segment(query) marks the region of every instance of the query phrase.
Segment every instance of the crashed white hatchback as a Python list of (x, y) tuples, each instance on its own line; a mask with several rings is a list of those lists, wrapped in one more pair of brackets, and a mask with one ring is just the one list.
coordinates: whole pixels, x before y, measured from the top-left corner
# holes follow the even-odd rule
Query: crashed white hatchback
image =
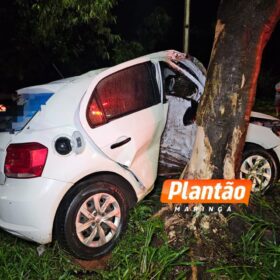
[[(2, 104), (1, 116), (2, 120), (0, 136), (0, 227), (17, 236), (43, 244), (50, 243), (55, 237), (62, 246), (75, 257), (83, 259), (91, 259), (105, 254), (110, 251), (118, 239), (127, 221), (128, 210), (152, 190), (157, 174), (161, 136), (169, 116), (161, 147), (163, 156), (172, 153), (177, 160), (178, 155), (187, 156), (191, 153), (192, 140), (195, 134), (195, 125), (186, 125), (192, 122), (193, 113), (188, 109), (194, 100), (198, 101), (202, 93), (205, 81), (204, 69), (197, 60), (175, 51), (163, 51), (132, 60), (110, 68), (89, 72), (83, 75), (58, 81), (43, 85), (25, 88), (18, 91), (16, 110)], [(255, 117), (254, 124), (250, 125), (247, 139), (248, 145), (241, 170), (242, 174), (254, 174), (257, 181), (258, 176), (253, 167), (261, 159), (263, 175), (271, 183), (278, 175), (280, 152), (280, 141), (274, 130), (274, 122), (279, 121), (263, 115)], [(178, 133), (184, 137), (185, 142), (173, 140), (172, 135)], [(174, 111), (177, 117), (172, 117)]]

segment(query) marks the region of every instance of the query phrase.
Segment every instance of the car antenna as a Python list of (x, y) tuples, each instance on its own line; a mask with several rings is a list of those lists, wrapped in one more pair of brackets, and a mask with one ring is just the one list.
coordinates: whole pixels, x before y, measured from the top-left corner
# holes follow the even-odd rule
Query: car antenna
[(63, 78), (65, 78), (58, 68), (53, 62), (52, 65), (61, 78), (65, 79)]

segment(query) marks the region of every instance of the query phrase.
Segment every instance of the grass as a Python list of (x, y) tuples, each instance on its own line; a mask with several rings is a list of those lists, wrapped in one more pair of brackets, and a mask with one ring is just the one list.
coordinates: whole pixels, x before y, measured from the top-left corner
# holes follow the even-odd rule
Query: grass
[[(175, 250), (169, 246), (161, 221), (152, 217), (155, 210), (155, 202), (159, 201), (158, 195), (148, 198), (131, 211), (127, 230), (119, 243), (113, 251), (108, 268), (103, 270), (87, 271), (72, 263), (70, 259), (55, 243), (46, 247), (44, 254), (39, 258), (37, 251), (38, 245), (21, 240), (0, 230), (0, 279), (76, 279), (122, 279), (126, 280), (135, 279), (185, 279), (191, 270), (188, 255), (189, 251), (188, 244), (181, 248)], [(232, 236), (232, 245), (228, 249), (232, 255), (231, 261), (219, 259), (209, 267), (206, 259), (204, 263), (208, 268), (208, 279), (280, 279), (280, 247), (279, 243), (280, 223), (280, 193), (277, 189), (278, 185), (272, 193), (265, 196), (254, 196), (249, 207), (243, 207), (233, 212), (229, 220), (236, 219), (238, 223), (243, 225), (244, 230), (237, 236)], [(217, 251), (221, 247), (217, 246)]]
[(144, 205), (141, 205), (132, 212), (128, 231), (127, 233), (114, 251), (110, 269), (110, 271), (101, 271), (99, 272), (103, 279), (169, 279), (168, 276), (173, 267), (190, 265), (185, 260), (185, 254), (189, 248), (181, 248), (178, 252), (169, 247), (163, 228), (162, 222), (158, 219), (150, 218), (151, 212), (151, 208)]
[[(0, 230), (0, 279), (64, 279), (134, 279), (170, 279), (169, 276), (172, 271), (176, 270), (176, 279), (184, 279), (186, 269), (190, 264), (185, 261), (188, 248), (187, 246), (177, 251), (171, 248), (168, 244), (166, 236), (163, 229), (163, 225), (161, 221), (152, 217), (154, 209), (154, 202), (147, 199), (131, 211), (129, 219), (128, 228), (122, 239), (113, 251), (109, 266), (106, 270), (86, 271), (77, 265), (73, 264), (69, 258), (64, 252), (60, 250), (57, 244), (48, 245), (43, 255), (39, 257), (37, 251), (37, 245), (17, 238), (8, 234)], [(157, 195), (155, 200), (159, 201)]]
[(71, 263), (59, 249), (56, 245), (48, 247), (43, 256), (39, 257), (36, 250), (37, 245), (20, 240), (1, 231), (0, 234), (0, 279), (53, 279), (54, 275), (58, 275), (57, 279), (66, 279), (67, 272), (75, 267)]
[[(232, 263), (219, 263), (216, 267), (209, 270), (213, 277), (217, 279), (280, 279), (280, 245), (279, 241), (280, 225), (280, 215), (279, 192), (275, 191), (271, 196), (254, 196), (250, 208), (244, 208), (239, 211), (232, 214), (231, 219), (237, 219), (239, 223), (243, 223), (245, 228), (244, 232), (240, 236), (240, 238), (233, 243), (232, 256)], [(279, 183), (276, 187), (280, 187)]]
[[(181, 248), (174, 249), (169, 246), (162, 222), (152, 217), (154, 212), (160, 205), (156, 203), (160, 200), (157, 193), (144, 201), (131, 211), (127, 230), (113, 252), (108, 268), (101, 270), (87, 271), (72, 262), (70, 258), (60, 249), (56, 243), (46, 246), (46, 250), (42, 256), (38, 256), (36, 244), (24, 241), (0, 230), (0, 279), (77, 279), (122, 279), (126, 280), (135, 279), (186, 279), (186, 275), (190, 275), (189, 251), (188, 244)], [(207, 259), (201, 264), (208, 268), (208, 279), (280, 279), (280, 247), (279, 243), (280, 223), (280, 193), (277, 189), (278, 185), (272, 193), (265, 196), (254, 196), (249, 207), (243, 207), (234, 211), (229, 220), (237, 220), (238, 224), (242, 224), (244, 229), (238, 236), (232, 236), (232, 245), (228, 249), (232, 256), (230, 260), (217, 259), (215, 263), (208, 264)], [(216, 244), (216, 250), (220, 250), (220, 244)], [(223, 242), (222, 238), (216, 242)]]

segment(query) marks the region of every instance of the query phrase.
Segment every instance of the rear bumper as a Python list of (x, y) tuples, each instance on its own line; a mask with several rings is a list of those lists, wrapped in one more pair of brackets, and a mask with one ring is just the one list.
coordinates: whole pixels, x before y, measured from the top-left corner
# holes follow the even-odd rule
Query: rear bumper
[(22, 238), (42, 244), (48, 243), (52, 241), (53, 224), (56, 212), (60, 202), (66, 192), (71, 186), (72, 184), (41, 177), (40, 178), (26, 179), (7, 179), (4, 185), (0, 185), (0, 228)]

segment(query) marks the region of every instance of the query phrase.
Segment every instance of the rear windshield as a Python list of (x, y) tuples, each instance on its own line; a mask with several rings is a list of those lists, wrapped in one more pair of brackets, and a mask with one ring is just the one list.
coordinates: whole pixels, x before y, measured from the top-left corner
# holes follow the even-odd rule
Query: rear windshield
[(41, 105), (44, 105), (53, 94), (54, 93), (42, 93), (30, 94), (22, 94), (8, 98), (0, 100), (0, 132), (11, 132), (18, 131), (22, 130), (25, 126), (41, 108)]

